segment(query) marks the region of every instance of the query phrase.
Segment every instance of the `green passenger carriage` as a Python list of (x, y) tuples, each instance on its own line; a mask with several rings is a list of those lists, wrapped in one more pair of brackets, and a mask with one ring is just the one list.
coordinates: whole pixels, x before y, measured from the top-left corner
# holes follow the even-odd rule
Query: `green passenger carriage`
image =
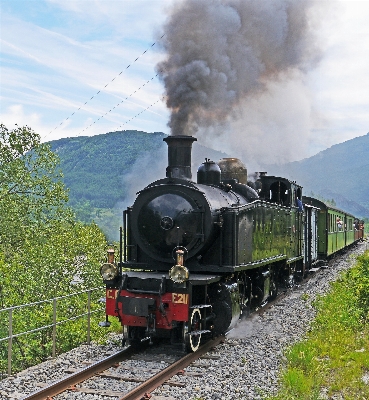
[(357, 240), (357, 233), (355, 236), (355, 226), (357, 226), (357, 220), (353, 215), (334, 207), (320, 200), (310, 197), (304, 196), (303, 201), (305, 204), (313, 206), (319, 209), (317, 221), (318, 237), (318, 255), (319, 259), (324, 259), (352, 244)]

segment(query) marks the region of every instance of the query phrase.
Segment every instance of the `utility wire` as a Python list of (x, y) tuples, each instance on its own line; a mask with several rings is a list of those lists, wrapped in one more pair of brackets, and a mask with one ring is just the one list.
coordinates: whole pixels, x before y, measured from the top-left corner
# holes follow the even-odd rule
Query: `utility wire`
[[(88, 100), (69, 116), (53, 129), (45, 136), (45, 138), (53, 132), (59, 127), (72, 117), (88, 103), (102, 91), (125, 71), (129, 68), (148, 51), (158, 42), (155, 42), (148, 48), (130, 64), (126, 66), (127, 67), (123, 70), (117, 75), (109, 82), (105, 85), (103, 89), (101, 89)], [(166, 35), (164, 34), (158, 39), (160, 40)], [(101, 119), (102, 117), (98, 118)], [(96, 120), (94, 123), (97, 122)]]
[(164, 100), (165, 97), (163, 97), (157, 100), (157, 101), (153, 103), (145, 109), (143, 110), (139, 113), (132, 117), (124, 123), (119, 126), (115, 131), (116, 132), (122, 129), (119, 128), (121, 128), (140, 115), (152, 107), (160, 101)]
[[(145, 86), (151, 82), (158, 76), (161, 71), (154, 76), (137, 89), (125, 98), (104, 114), (102, 115), (96, 120), (86, 127), (80, 132), (79, 131), (79, 135), (81, 134), (103, 118), (119, 106), (124, 102), (126, 101), (140, 90)], [(146, 110), (155, 104), (160, 101), (160, 99), (154, 103), (147, 108)], [(133, 119), (142, 113), (144, 111), (142, 111), (134, 117), (129, 120), (129, 121)]]

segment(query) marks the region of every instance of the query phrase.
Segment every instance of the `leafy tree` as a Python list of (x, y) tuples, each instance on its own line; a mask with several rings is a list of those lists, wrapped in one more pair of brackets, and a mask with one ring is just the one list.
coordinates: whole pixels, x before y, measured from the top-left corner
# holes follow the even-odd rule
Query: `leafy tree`
[[(52, 152), (47, 144), (41, 144), (39, 135), (27, 127), (17, 127), (13, 130), (8, 130), (4, 125), (0, 125), (0, 299), (2, 308), (63, 296), (89, 288), (102, 286), (99, 270), (99, 266), (105, 254), (106, 242), (105, 236), (95, 224), (87, 225), (76, 221), (71, 209), (67, 207), (68, 194), (62, 181), (62, 175), (58, 167), (58, 156)], [(52, 327), (28, 336), (22, 336), (14, 340), (14, 368), (20, 369), (41, 361), (50, 355)], [(52, 323), (52, 307), (50, 302), (41, 307), (19, 311), (13, 318), (13, 334)], [(58, 335), (57, 352), (65, 351), (86, 339), (85, 322), (78, 321), (58, 327)], [(64, 319), (72, 318), (85, 311), (86, 295), (78, 297), (68, 297), (58, 304), (58, 317)], [(0, 337), (7, 336), (7, 315), (0, 313)], [(7, 360), (6, 346), (1, 346), (0, 351), (0, 360)], [(92, 325), (93, 334), (97, 337), (103, 334), (96, 329), (97, 325), (96, 320)], [(92, 309), (102, 308), (97, 303), (96, 299), (92, 299)], [(102, 297), (103, 290), (96, 297)]]
[(34, 231), (54, 220), (72, 219), (72, 214), (65, 206), (68, 196), (63, 184), (61, 172), (57, 170), (58, 158), (50, 149), (48, 145), (40, 143), (40, 136), (28, 127), (18, 127), (10, 131), (1, 123), (0, 128), (0, 243), (7, 257), (10, 248), (14, 251), (20, 248), (29, 230)]

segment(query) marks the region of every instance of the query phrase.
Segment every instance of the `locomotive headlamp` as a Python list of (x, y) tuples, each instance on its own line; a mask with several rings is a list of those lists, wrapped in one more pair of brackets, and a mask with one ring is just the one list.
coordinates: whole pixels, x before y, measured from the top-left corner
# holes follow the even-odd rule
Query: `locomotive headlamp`
[(118, 270), (117, 266), (111, 263), (105, 263), (101, 266), (100, 271), (100, 273), (103, 279), (103, 280), (108, 281), (113, 280), (118, 274)]
[(115, 255), (115, 251), (113, 247), (110, 247), (107, 251), (107, 259), (108, 263), (109, 263), (113, 264), (114, 262)]
[(189, 272), (187, 268), (183, 266), (179, 265), (174, 265), (169, 272), (169, 276), (172, 281), (176, 283), (182, 283), (189, 279)]
[(180, 248), (177, 248), (176, 252), (176, 265), (173, 266), (169, 272), (169, 276), (172, 281), (176, 283), (182, 283), (189, 279), (189, 272), (187, 268), (183, 265), (184, 263), (184, 256), (185, 252)]

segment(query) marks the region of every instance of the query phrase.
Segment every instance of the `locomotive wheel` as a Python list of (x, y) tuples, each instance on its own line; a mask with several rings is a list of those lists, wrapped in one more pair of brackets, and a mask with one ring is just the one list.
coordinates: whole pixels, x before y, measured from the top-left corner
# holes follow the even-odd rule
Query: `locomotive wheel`
[(200, 310), (197, 308), (192, 311), (191, 317), (189, 323), (184, 325), (184, 341), (187, 352), (193, 352), (197, 351), (200, 345), (201, 339), (201, 333), (197, 334), (191, 335), (191, 332), (201, 329), (201, 315)]

